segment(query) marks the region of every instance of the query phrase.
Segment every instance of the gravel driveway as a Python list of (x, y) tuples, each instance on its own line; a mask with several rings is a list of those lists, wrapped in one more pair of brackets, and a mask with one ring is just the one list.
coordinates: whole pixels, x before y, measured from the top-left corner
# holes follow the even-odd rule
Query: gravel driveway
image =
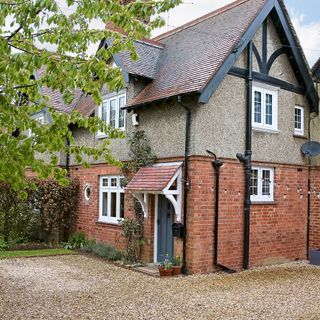
[(297, 263), (261, 269), (229, 275), (223, 274), (201, 275), (166, 279), (154, 278), (132, 271), (116, 267), (97, 259), (79, 255), (73, 256), (46, 257), (22, 259), (0, 260), (0, 319), (129, 319), (320, 319), (320, 268), (309, 266), (303, 263)]

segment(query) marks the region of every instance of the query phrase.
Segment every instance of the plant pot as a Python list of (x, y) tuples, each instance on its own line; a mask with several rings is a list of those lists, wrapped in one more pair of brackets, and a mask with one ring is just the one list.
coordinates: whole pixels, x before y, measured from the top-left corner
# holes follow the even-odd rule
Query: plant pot
[(172, 275), (178, 275), (182, 273), (182, 266), (172, 266)]
[(159, 266), (159, 271), (160, 277), (169, 276), (171, 276), (173, 271), (172, 267), (171, 269), (169, 269), (165, 270), (164, 268), (160, 267)]

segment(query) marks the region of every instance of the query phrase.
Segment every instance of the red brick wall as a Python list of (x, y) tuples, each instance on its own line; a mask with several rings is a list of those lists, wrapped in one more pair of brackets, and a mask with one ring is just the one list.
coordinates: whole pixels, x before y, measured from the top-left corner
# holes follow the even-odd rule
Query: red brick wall
[(311, 171), (311, 209), (310, 230), (310, 249), (320, 249), (320, 168), (313, 168)]
[[(261, 165), (275, 168), (275, 203), (269, 204), (252, 204), (251, 211), (250, 266), (254, 266), (297, 259), (306, 259), (307, 188), (308, 168), (285, 165), (261, 164)], [(212, 166), (211, 159), (206, 157), (190, 157), (190, 188), (188, 196), (187, 253), (188, 273), (205, 273), (214, 271), (213, 262), (213, 232), (215, 197), (215, 172)], [(244, 186), (244, 172), (243, 165), (237, 161), (225, 160), (220, 176), (220, 195), (218, 247), (218, 263), (233, 269), (241, 269), (243, 256)], [(99, 176), (119, 174), (119, 169), (110, 166), (96, 165), (88, 169), (72, 168), (71, 175), (79, 178), (81, 191), (78, 212), (77, 229), (85, 232), (89, 238), (110, 243), (121, 248), (122, 244), (120, 227), (115, 225), (97, 222), (99, 215)], [(142, 256), (146, 261), (153, 262), (154, 234), (154, 195), (149, 195), (149, 215), (145, 222), (145, 245), (142, 251)], [(312, 215), (312, 225), (311, 242), (313, 246), (320, 246), (320, 237), (319, 233), (320, 225), (319, 204), (318, 193), (314, 192), (312, 196), (312, 210), (318, 213)], [(134, 216), (132, 195), (125, 193), (125, 216)], [(83, 194), (83, 190), (86, 184), (90, 184), (92, 188), (91, 200), (85, 201)], [(175, 239), (175, 254), (182, 256), (182, 239)], [(319, 169), (313, 182), (314, 188), (320, 192)]]
[[(84, 232), (89, 239), (94, 239), (99, 242), (106, 242), (120, 248), (123, 248), (123, 242), (121, 238), (121, 228), (117, 225), (102, 222), (98, 222), (99, 216), (99, 177), (105, 175), (116, 175), (120, 174), (119, 168), (105, 165), (94, 165), (89, 168), (71, 168), (71, 176), (79, 179), (80, 185), (79, 202), (77, 212), (76, 230)], [(125, 194), (125, 210), (126, 216), (132, 216), (133, 209), (132, 196), (128, 194)], [(84, 197), (84, 189), (86, 185), (91, 185), (91, 195), (90, 200), (87, 201)]]
[[(252, 204), (251, 209), (250, 258), (250, 267), (255, 266), (280, 262), (297, 259), (306, 259), (307, 193), (307, 169), (293, 166), (266, 164), (261, 165), (275, 168), (275, 203), (269, 204)], [(188, 268), (191, 273), (212, 271), (213, 224), (215, 193), (215, 174), (211, 162), (207, 159), (198, 157), (190, 160), (190, 186), (188, 216)], [(220, 192), (218, 246), (218, 263), (233, 269), (241, 269), (243, 259), (244, 209), (244, 172), (243, 165), (236, 161), (226, 160), (220, 172)]]
[(252, 205), (251, 226), (251, 266), (276, 263), (289, 260), (302, 259), (306, 259), (307, 227), (308, 195), (308, 169), (288, 166), (275, 166), (275, 183), (274, 187), (275, 197), (275, 204), (269, 205)]

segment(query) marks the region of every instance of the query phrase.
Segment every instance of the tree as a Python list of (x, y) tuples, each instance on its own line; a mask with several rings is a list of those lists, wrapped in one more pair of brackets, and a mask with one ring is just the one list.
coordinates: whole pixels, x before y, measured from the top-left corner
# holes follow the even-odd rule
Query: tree
[[(76, 110), (68, 114), (55, 111), (50, 105), (47, 97), (42, 94), (41, 87), (60, 92), (63, 96), (64, 102), (69, 104), (73, 101), (75, 90), (81, 90), (83, 95), (90, 95), (96, 104), (101, 103), (100, 89), (106, 83), (110, 90), (117, 90), (124, 86), (120, 69), (109, 65), (112, 55), (125, 50), (130, 51), (132, 59), (137, 59), (133, 40), (149, 36), (152, 30), (164, 24), (160, 16), (150, 21), (150, 18), (168, 10), (181, 2), (180, 0), (151, 0), (139, 1), (117, 0), (47, 0), (1, 0), (0, 5), (0, 180), (8, 183), (16, 190), (22, 190), (26, 185), (25, 174), (27, 167), (41, 178), (52, 177), (62, 183), (66, 183), (66, 170), (58, 166), (57, 152), (73, 154), (78, 164), (87, 165), (85, 156), (90, 156), (94, 159), (103, 156), (106, 162), (117, 164), (108, 147), (110, 141), (107, 139), (97, 148), (76, 145), (72, 135), (71, 127), (76, 126), (88, 129), (92, 134), (100, 130), (106, 132), (110, 138), (123, 136), (123, 134), (106, 126), (99, 119), (92, 117), (84, 117)], [(111, 22), (124, 31), (125, 35), (108, 30), (91, 29), (90, 26), (95, 19)], [(86, 53), (90, 44), (100, 42), (103, 38), (112, 39), (112, 45), (106, 49), (102, 48), (94, 56)], [(51, 116), (52, 124), (40, 125), (32, 115), (47, 109)], [(43, 160), (37, 155), (46, 153), (50, 158), (49, 163)], [(24, 134), (29, 129), (33, 131), (31, 135)], [(41, 77), (34, 76), (41, 69)]]

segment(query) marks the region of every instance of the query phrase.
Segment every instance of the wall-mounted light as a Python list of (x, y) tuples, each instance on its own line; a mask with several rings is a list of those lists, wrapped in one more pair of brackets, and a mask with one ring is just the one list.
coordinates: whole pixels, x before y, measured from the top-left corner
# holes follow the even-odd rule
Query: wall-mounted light
[(138, 126), (139, 124), (139, 115), (137, 113), (133, 113), (132, 116), (132, 125), (134, 126)]

